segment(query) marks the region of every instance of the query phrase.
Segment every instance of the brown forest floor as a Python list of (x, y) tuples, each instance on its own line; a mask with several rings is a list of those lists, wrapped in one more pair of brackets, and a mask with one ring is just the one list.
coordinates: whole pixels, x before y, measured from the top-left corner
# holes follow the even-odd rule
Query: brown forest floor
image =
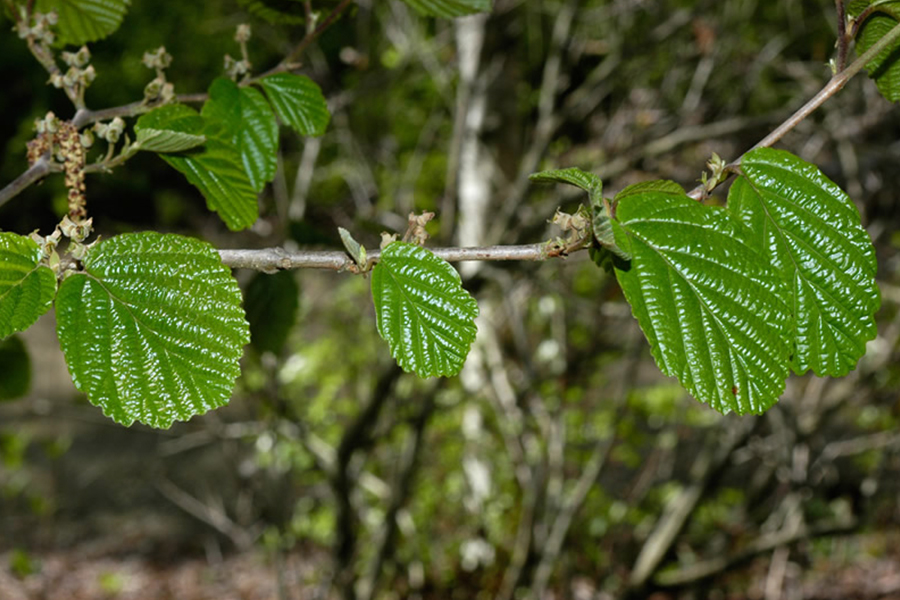
[[(259, 552), (236, 554), (212, 561), (202, 557), (172, 557), (166, 562), (139, 556), (85, 556), (83, 549), (77, 546), (69, 550), (30, 556), (36, 570), (31, 575), (19, 576), (11, 573), (12, 552), (0, 553), (0, 600), (301, 600), (326, 597), (317, 583), (324, 577), (315, 564), (322, 564), (321, 557), (295, 555), (287, 556), (281, 570), (281, 583), (274, 562)], [(650, 600), (673, 600), (680, 597), (717, 598), (736, 600), (900, 600), (900, 549), (895, 549), (893, 557), (863, 558), (851, 564), (835, 565), (823, 560), (804, 570), (790, 562), (779, 587), (768, 586), (767, 574), (771, 574), (768, 561), (760, 561), (750, 569), (759, 577), (744, 593), (722, 593), (714, 589), (705, 595), (681, 596), (658, 592), (651, 595)], [(612, 596), (598, 592), (583, 577), (571, 582), (565, 594), (548, 595), (547, 599), (572, 598), (579, 600), (613, 600)]]

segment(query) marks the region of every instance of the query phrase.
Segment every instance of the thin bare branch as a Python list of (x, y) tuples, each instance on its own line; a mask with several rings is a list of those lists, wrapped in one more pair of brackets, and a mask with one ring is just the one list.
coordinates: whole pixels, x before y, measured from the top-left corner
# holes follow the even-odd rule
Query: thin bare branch
[(52, 172), (60, 172), (63, 166), (53, 162), (47, 157), (40, 159), (12, 182), (0, 190), (0, 207), (20, 193), (29, 186), (41, 179)]
[(851, 38), (847, 36), (847, 29), (846, 8), (844, 0), (835, 0), (835, 3), (837, 15), (838, 35), (837, 43), (838, 55), (836, 62), (837, 71), (839, 72), (843, 70), (846, 64), (849, 49), (849, 45)]
[(691, 482), (667, 503), (662, 514), (640, 552), (630, 576), (629, 587), (633, 590), (641, 590), (654, 575), (698, 504), (702, 499), (715, 475), (727, 462), (735, 450), (743, 444), (750, 435), (758, 420), (746, 420), (731, 423), (730, 430), (724, 440), (718, 437), (714, 443), (718, 448), (705, 450), (698, 455), (691, 469)]
[(654, 580), (654, 584), (663, 587), (679, 587), (689, 585), (720, 574), (759, 555), (803, 540), (855, 532), (859, 525), (855, 519), (846, 519), (825, 522), (810, 526), (802, 525), (796, 528), (790, 527), (761, 536), (752, 542), (743, 550), (731, 555), (698, 562), (688, 567), (675, 571), (660, 573)]
[(301, 41), (295, 47), (278, 65), (256, 77), (249, 79), (248, 83), (270, 75), (291, 70), (298, 67), (297, 61), (309, 46), (327, 29), (336, 22), (341, 15), (347, 10), (354, 0), (342, 0), (315, 29), (307, 33)]
[[(845, 86), (853, 76), (860, 72), (866, 65), (885, 49), (900, 38), (900, 22), (845, 69), (835, 74), (819, 92), (775, 129), (750, 149), (772, 146)], [(687, 195), (698, 200), (704, 196), (704, 186), (700, 185), (693, 190)], [(740, 157), (727, 166), (731, 168), (738, 166), (740, 162)]]
[[(244, 268), (267, 272), (308, 268), (341, 271), (354, 269), (355, 261), (345, 253), (340, 251), (306, 251), (288, 252), (280, 248), (263, 249), (219, 250), (224, 265), (234, 268)], [(449, 262), (476, 261), (540, 261), (563, 255), (545, 242), (527, 245), (509, 245), (505, 246), (428, 248), (440, 258)], [(370, 261), (377, 262), (381, 254), (380, 250), (374, 250), (368, 253)]]

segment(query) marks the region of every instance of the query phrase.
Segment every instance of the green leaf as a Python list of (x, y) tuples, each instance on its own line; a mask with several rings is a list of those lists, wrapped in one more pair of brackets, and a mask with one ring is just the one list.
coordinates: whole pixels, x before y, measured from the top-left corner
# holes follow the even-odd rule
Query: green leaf
[(8, 232), (0, 232), (0, 339), (5, 338), (13, 333), (26, 330), (42, 315), (50, 309), (56, 292), (56, 276), (50, 268), (41, 264), (42, 252), (37, 243), (29, 238)]
[(207, 202), (207, 206), (218, 214), (230, 229), (238, 230), (250, 227), (258, 217), (257, 195), (244, 169), (242, 158), (228, 130), (216, 120), (206, 121), (191, 108), (180, 104), (169, 104), (156, 109), (140, 117), (134, 127), (139, 137), (143, 129), (162, 130), (205, 136), (206, 140), (204, 146), (185, 153), (159, 154), (166, 162), (185, 175), (188, 180), (200, 190)]
[(616, 264), (616, 275), (640, 325), (650, 343), (653, 356), (664, 374), (675, 376), (694, 397), (721, 412), (760, 413), (772, 406), (783, 391), (788, 371), (788, 308), (783, 301), (783, 282), (760, 255), (740, 238), (741, 225), (722, 209), (705, 206), (687, 197), (677, 184), (654, 182), (625, 189), (616, 199), (616, 216), (612, 223), (617, 244), (633, 257), (629, 262)]
[(245, 307), (250, 327), (251, 343), (260, 352), (270, 352), (279, 354), (296, 320), (299, 303), (299, 288), (294, 273), (290, 271), (279, 271), (271, 275), (260, 272), (253, 278), (247, 287), (245, 294)]
[(242, 163), (254, 190), (261, 191), (267, 182), (273, 180), (277, 164), (278, 127), (275, 115), (265, 98), (258, 90), (247, 87), (240, 87), (228, 78), (216, 78), (209, 89), (209, 100), (204, 104), (202, 115), (207, 121), (214, 120), (223, 126), (230, 133), (232, 142), (240, 152)]
[(139, 150), (161, 153), (170, 153), (186, 151), (206, 143), (205, 136), (169, 130), (152, 129), (144, 127), (137, 132), (136, 141)]
[(492, 4), (491, 0), (403, 0), (409, 5), (423, 15), (428, 16), (433, 16), (445, 18), (452, 18), (482, 12), (488, 12), (492, 9)]
[(95, 244), (83, 259), (84, 272), (68, 276), (60, 287), (56, 305), (57, 333), (75, 385), (110, 418), (126, 426), (138, 421), (157, 428), (167, 428), (176, 420), (185, 420), (227, 403), (240, 370), (239, 360), (250, 337), (237, 284), (212, 246), (195, 239), (153, 232), (121, 235)]
[(37, 0), (37, 11), (42, 13), (57, 12), (59, 18), (56, 30), (58, 37), (58, 42), (63, 45), (79, 45), (103, 39), (118, 29), (132, 0)]
[(741, 160), (741, 177), (733, 184), (729, 194), (728, 207), (749, 229), (751, 243), (771, 264), (785, 282), (784, 301), (793, 311), (792, 328), (793, 347), (792, 369), (799, 374), (811, 369), (818, 375), (842, 376), (849, 372), (865, 352), (867, 342), (877, 334), (874, 316), (880, 305), (880, 295), (875, 281), (876, 259), (871, 240), (861, 225), (859, 213), (850, 198), (814, 166), (787, 152), (764, 148), (749, 152)]
[(241, 87), (240, 92), (240, 102), (242, 114), (242, 127), (239, 134), (239, 144), (245, 169), (255, 190), (261, 191), (265, 184), (274, 179), (277, 166), (278, 126), (275, 115), (262, 93), (252, 87)]
[(455, 375), (460, 371), (476, 334), (474, 321), (478, 314), (477, 302), (462, 287), (460, 277), (453, 267), (422, 247), (404, 242), (392, 242), (382, 251), (379, 263), (373, 268), (371, 284), (378, 330), (382, 338), (388, 342), (393, 356), (405, 371), (415, 373), (421, 377)]
[(307, 77), (286, 73), (280, 73), (263, 78), (259, 81), (278, 117), (285, 123), (304, 136), (318, 136), (324, 133), (330, 120), (330, 113), (325, 99), (318, 85)]
[(530, 180), (537, 183), (563, 183), (575, 186), (588, 193), (592, 204), (600, 199), (602, 195), (602, 180), (597, 176), (593, 174), (582, 170), (578, 168), (569, 168), (558, 170), (547, 170), (529, 175)]
[(25, 395), (29, 391), (31, 380), (31, 366), (29, 356), (24, 344), (18, 336), (13, 336), (0, 342), (0, 401), (15, 399)]

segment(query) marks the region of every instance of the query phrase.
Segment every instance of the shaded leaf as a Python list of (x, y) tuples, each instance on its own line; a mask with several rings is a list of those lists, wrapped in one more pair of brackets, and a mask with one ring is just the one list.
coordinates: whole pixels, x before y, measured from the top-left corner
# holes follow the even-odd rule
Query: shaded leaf
[(202, 116), (208, 121), (213, 120), (220, 124), (229, 132), (232, 142), (240, 153), (244, 169), (255, 191), (261, 191), (267, 182), (273, 180), (277, 164), (278, 127), (275, 115), (265, 98), (258, 90), (247, 87), (241, 88), (231, 80), (226, 78), (217, 78), (209, 88), (209, 100), (203, 105)]
[(58, 37), (58, 42), (63, 45), (80, 45), (105, 38), (118, 29), (132, 0), (37, 0), (37, 11), (42, 13), (57, 12), (59, 18), (56, 30)]
[(407, 4), (411, 6), (422, 15), (446, 18), (452, 18), (482, 12), (487, 12), (491, 10), (492, 6), (491, 0), (404, 0)]
[(257, 195), (245, 171), (240, 153), (234, 144), (228, 130), (216, 120), (206, 121), (191, 108), (180, 104), (169, 104), (156, 109), (140, 117), (134, 127), (139, 136), (142, 129), (165, 130), (205, 136), (207, 140), (203, 146), (184, 153), (159, 154), (166, 162), (185, 175), (188, 180), (200, 190), (207, 202), (207, 206), (218, 214), (230, 229), (239, 230), (251, 226), (258, 217)]
[(169, 153), (185, 151), (201, 145), (205, 143), (206, 139), (204, 135), (190, 134), (176, 131), (168, 130), (153, 129), (144, 127), (137, 132), (136, 141), (139, 150), (161, 153)]
[(742, 159), (740, 168), (742, 175), (732, 186), (728, 200), (728, 209), (749, 227), (751, 244), (769, 261), (785, 283), (783, 300), (793, 308), (792, 330), (793, 348), (792, 369), (799, 374), (811, 369), (818, 375), (842, 376), (849, 372), (865, 352), (866, 342), (877, 335), (874, 316), (880, 305), (880, 295), (875, 281), (876, 259), (871, 240), (861, 225), (859, 213), (850, 198), (814, 166), (787, 152), (763, 148), (747, 153)]
[(242, 125), (239, 135), (239, 144), (244, 165), (252, 185), (257, 191), (261, 191), (265, 184), (273, 180), (277, 169), (278, 125), (275, 115), (262, 93), (252, 87), (241, 87), (240, 92), (240, 103), (242, 114)]
[(462, 288), (460, 276), (451, 265), (420, 246), (402, 242), (392, 242), (382, 251), (379, 263), (373, 268), (371, 284), (378, 330), (382, 338), (388, 342), (393, 356), (404, 370), (424, 377), (441, 375), (450, 376), (457, 374), (461, 368), (476, 334), (474, 321), (478, 314), (477, 302)]
[(618, 245), (632, 256), (631, 261), (616, 263), (616, 275), (651, 348), (655, 361), (665, 374), (675, 376), (694, 397), (721, 412), (760, 413), (772, 406), (783, 391), (788, 371), (788, 308), (783, 301), (783, 283), (762, 258), (739, 236), (740, 225), (723, 209), (704, 206), (686, 196), (679, 186), (670, 182), (653, 182), (625, 189), (616, 199), (616, 218), (611, 222)]
[(15, 399), (27, 394), (31, 384), (31, 363), (26, 347), (18, 336), (12, 336), (0, 342), (0, 401)]
[(324, 133), (330, 120), (330, 113), (325, 99), (318, 85), (307, 77), (286, 73), (280, 73), (263, 78), (259, 81), (278, 117), (285, 123), (304, 136), (318, 136)]
[(50, 309), (56, 292), (56, 276), (50, 268), (41, 264), (42, 252), (37, 243), (29, 238), (8, 232), (0, 232), (0, 340), (16, 332), (24, 331), (34, 323), (39, 317)]
[(602, 180), (597, 176), (593, 174), (582, 170), (578, 168), (568, 168), (566, 169), (541, 171), (530, 175), (529, 178), (532, 182), (541, 183), (565, 183), (579, 188), (588, 193), (592, 204), (600, 199), (602, 192)]
[(271, 352), (276, 354), (280, 352), (295, 322), (299, 305), (299, 296), (300, 290), (293, 271), (279, 271), (271, 275), (260, 273), (255, 275), (247, 287), (245, 294), (245, 307), (250, 327), (251, 343), (260, 352)]
[(95, 244), (83, 259), (84, 271), (64, 279), (57, 298), (57, 333), (75, 385), (110, 418), (127, 426), (136, 420), (156, 428), (167, 428), (176, 420), (185, 420), (227, 403), (240, 370), (239, 360), (250, 337), (237, 284), (213, 247), (195, 239), (153, 232), (121, 235)]

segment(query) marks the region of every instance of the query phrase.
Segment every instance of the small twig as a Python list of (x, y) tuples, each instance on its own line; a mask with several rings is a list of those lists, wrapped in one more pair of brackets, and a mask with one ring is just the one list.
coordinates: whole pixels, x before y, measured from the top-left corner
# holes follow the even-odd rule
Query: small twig
[(761, 554), (805, 540), (821, 537), (852, 533), (858, 529), (859, 525), (855, 519), (847, 519), (820, 523), (812, 526), (802, 525), (796, 528), (787, 528), (759, 537), (742, 550), (732, 555), (699, 562), (679, 570), (660, 573), (653, 581), (655, 585), (666, 588), (687, 586), (720, 574)]
[(313, 30), (307, 33), (304, 37), (290, 53), (273, 68), (247, 81), (249, 82), (258, 80), (267, 76), (297, 68), (297, 60), (314, 41), (340, 17), (343, 13), (355, 0), (342, 0), (340, 4), (332, 10), (326, 18)]
[(837, 72), (841, 72), (845, 67), (849, 49), (849, 45), (850, 39), (847, 35), (846, 9), (844, 0), (835, 0), (836, 11), (837, 13), (838, 35), (837, 41), (838, 55), (836, 63)]
[(353, 494), (356, 478), (351, 471), (351, 460), (356, 453), (364, 451), (374, 443), (373, 426), (377, 422), (386, 403), (392, 396), (395, 385), (401, 374), (400, 368), (394, 365), (382, 373), (375, 383), (373, 391), (360, 411), (345, 430), (337, 449), (334, 470), (330, 483), (336, 504), (335, 540), (333, 547), (333, 556), (336, 588), (340, 597), (345, 600), (354, 600), (356, 596), (354, 576), (354, 560), (356, 553), (359, 532), (358, 521), (351, 498)]
[(261, 528), (257, 526), (249, 530), (238, 525), (220, 508), (214, 507), (196, 498), (167, 479), (164, 479), (156, 483), (157, 490), (168, 500), (189, 514), (210, 526), (220, 533), (226, 536), (239, 548), (249, 548), (261, 532)]
[[(885, 49), (900, 38), (900, 22), (864, 53), (855, 60), (845, 69), (835, 74), (818, 93), (774, 130), (751, 148), (751, 150), (759, 148), (772, 146), (845, 86), (853, 76), (859, 72)], [(700, 185), (687, 195), (698, 200), (703, 196), (704, 186)], [(740, 157), (729, 164), (727, 168), (737, 167), (740, 163)]]
[(357, 584), (359, 600), (369, 600), (375, 596), (384, 565), (392, 556), (396, 550), (396, 540), (398, 532), (397, 520), (401, 510), (409, 500), (410, 492), (418, 465), (426, 427), (435, 409), (435, 397), (438, 390), (438, 386), (432, 386), (431, 392), (422, 401), (422, 406), (412, 422), (408, 441), (398, 460), (397, 470), (391, 490), (389, 502), (382, 523), (375, 540), (375, 555), (367, 567), (365, 576)]
[(719, 447), (715, 450), (708, 447), (697, 456), (691, 468), (691, 482), (667, 503), (653, 530), (642, 547), (637, 558), (629, 579), (629, 588), (634, 591), (640, 590), (651, 580), (697, 506), (704, 497), (716, 475), (727, 463), (737, 448), (744, 444), (760, 420), (730, 422), (730, 430), (721, 441), (717, 440), (714, 444)]
[(571, 40), (570, 33), (576, 11), (577, 0), (570, 0), (554, 16), (554, 25), (550, 49), (544, 66), (538, 99), (538, 117), (531, 142), (520, 161), (517, 174), (505, 197), (494, 221), (494, 226), (486, 238), (491, 241), (500, 241), (505, 233), (510, 230), (510, 221), (515, 215), (530, 184), (529, 175), (537, 170), (539, 163), (562, 120), (555, 109), (556, 101), (562, 79), (560, 74), (564, 49)]

